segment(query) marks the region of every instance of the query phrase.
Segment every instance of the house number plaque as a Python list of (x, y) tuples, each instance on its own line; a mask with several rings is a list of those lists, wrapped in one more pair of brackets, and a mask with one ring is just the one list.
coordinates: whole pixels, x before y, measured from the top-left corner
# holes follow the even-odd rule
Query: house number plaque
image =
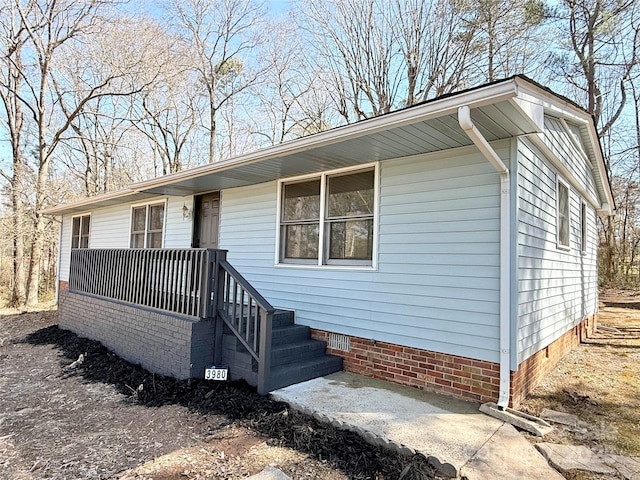
[(222, 381), (226, 381), (228, 377), (228, 367), (220, 367), (212, 366), (205, 369), (205, 379), (207, 380)]

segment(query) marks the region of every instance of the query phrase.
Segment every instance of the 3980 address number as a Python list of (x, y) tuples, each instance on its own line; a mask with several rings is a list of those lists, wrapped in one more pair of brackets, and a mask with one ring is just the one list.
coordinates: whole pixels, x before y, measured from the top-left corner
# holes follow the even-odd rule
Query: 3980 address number
[(212, 367), (214, 368), (209, 368), (205, 369), (205, 380), (225, 381), (227, 380), (228, 372), (228, 368), (218, 368)]

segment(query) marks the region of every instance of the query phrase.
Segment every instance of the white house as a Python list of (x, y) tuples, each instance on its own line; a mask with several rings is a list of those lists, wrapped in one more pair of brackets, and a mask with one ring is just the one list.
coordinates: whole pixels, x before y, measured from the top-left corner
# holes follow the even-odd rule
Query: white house
[[(593, 120), (579, 106), (524, 77), (518, 76), (220, 162), (131, 185), (128, 189), (54, 207), (44, 212), (62, 217), (59, 271), (60, 326), (99, 340), (118, 353), (152, 370), (180, 377), (202, 376), (206, 364), (223, 362), (233, 377), (245, 377), (263, 392), (339, 368), (474, 400), (517, 404), (594, 325), (597, 310), (596, 217), (612, 214), (613, 200)], [(218, 255), (203, 248), (227, 250)], [(313, 349), (316, 361), (305, 356)]]

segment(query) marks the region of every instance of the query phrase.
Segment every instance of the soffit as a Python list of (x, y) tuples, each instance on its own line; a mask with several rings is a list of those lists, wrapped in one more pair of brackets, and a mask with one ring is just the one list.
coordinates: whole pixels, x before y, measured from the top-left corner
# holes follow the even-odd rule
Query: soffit
[[(423, 154), (471, 145), (471, 141), (459, 126), (456, 112), (445, 115), (374, 132), (367, 133), (338, 142), (301, 151), (271, 155), (269, 149), (265, 149), (263, 158), (259, 157), (250, 162), (217, 166), (212, 164), (209, 170), (159, 185), (140, 186), (148, 193), (171, 195), (184, 195), (261, 183), (283, 178), (316, 173), (327, 170), (355, 166), (366, 163)], [(479, 107), (471, 110), (472, 120), (488, 141), (495, 141), (520, 135), (535, 133), (535, 128), (511, 102), (505, 101), (496, 104)]]
[(79, 212), (124, 202), (140, 200), (155, 195), (172, 195), (183, 196), (267, 182), (279, 179), (309, 174), (367, 163), (435, 152), (472, 145), (471, 141), (458, 124), (457, 109), (464, 104), (470, 107), (472, 121), (489, 142), (540, 132), (528, 114), (513, 101), (522, 86), (518, 79), (511, 79), (434, 100), (385, 115), (270, 147), (235, 158), (134, 184), (125, 190), (74, 202), (46, 210), (42, 213), (59, 215)]

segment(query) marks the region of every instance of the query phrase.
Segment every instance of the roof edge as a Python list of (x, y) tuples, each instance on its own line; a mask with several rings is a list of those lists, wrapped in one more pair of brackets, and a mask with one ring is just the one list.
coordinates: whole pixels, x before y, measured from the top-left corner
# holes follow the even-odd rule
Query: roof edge
[(151, 188), (167, 185), (181, 180), (185, 180), (270, 158), (293, 154), (329, 145), (368, 134), (393, 128), (411, 123), (457, 112), (457, 108), (462, 105), (467, 105), (472, 108), (494, 103), (517, 96), (518, 92), (514, 77), (508, 79), (440, 97), (415, 105), (357, 122), (254, 151), (234, 158), (202, 166), (156, 178), (132, 184), (129, 189), (141, 192)]

